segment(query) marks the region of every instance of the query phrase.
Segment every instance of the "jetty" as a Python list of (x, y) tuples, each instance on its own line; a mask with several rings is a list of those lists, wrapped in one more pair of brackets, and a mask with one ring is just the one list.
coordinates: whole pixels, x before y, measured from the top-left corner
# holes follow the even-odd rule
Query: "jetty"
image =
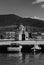
[(9, 39), (11, 40), (7, 39), (3, 39), (1, 40), (0, 38), (0, 45), (11, 45), (12, 43), (22, 45), (36, 45), (34, 44), (40, 45), (44, 45), (44, 39), (40, 40), (36, 39), (31, 39), (27, 41), (26, 40), (24, 41), (17, 41), (13, 40)]
[(42, 48), (38, 45), (44, 45), (44, 40), (38, 40), (32, 39), (28, 41), (19, 41), (11, 40), (3, 39), (5, 40), (0, 40), (0, 47), (1, 49), (5, 49), (13, 45), (13, 46), (16, 45), (22, 46), (22, 49), (24, 47), (26, 49), (25, 47), (28, 46), (27, 49), (29, 47), (30, 49), (30, 45), (31, 47), (32, 45), (31, 50), (34, 50), (34, 52), (37, 50), (41, 50)]

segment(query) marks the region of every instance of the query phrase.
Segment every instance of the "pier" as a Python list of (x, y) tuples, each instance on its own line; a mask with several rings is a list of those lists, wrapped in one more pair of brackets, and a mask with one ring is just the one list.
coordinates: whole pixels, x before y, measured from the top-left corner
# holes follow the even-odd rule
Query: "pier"
[[(38, 45), (44, 45), (44, 39), (39, 40), (37, 39), (32, 39), (25, 41), (27, 40), (23, 41), (17, 41), (10, 39), (11, 40), (7, 39), (3, 39), (1, 40), (0, 38), (0, 50), (3, 50), (4, 48), (4, 50), (8, 48), (6, 47), (10, 47), (12, 44), (14, 47), (15, 44), (21, 46), (23, 46), (21, 47), (28, 51), (29, 50), (32, 49), (30, 50), (34, 50), (34, 52), (37, 50), (41, 50), (42, 48)], [(30, 49), (28, 49), (28, 48), (29, 48)]]
[(40, 40), (35, 39), (31, 39), (26, 41), (27, 40), (23, 41), (17, 41), (5, 39), (1, 39), (3, 40), (0, 40), (0, 45), (11, 45), (12, 43), (22, 45), (36, 45), (34, 44), (40, 45), (44, 45), (44, 39)]

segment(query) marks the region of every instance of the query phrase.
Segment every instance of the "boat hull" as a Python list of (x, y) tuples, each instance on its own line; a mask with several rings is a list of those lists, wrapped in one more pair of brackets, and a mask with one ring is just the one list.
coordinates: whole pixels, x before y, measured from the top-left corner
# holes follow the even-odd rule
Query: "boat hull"
[(21, 51), (22, 46), (18, 46), (20, 47), (9, 47), (8, 46), (7, 51)]

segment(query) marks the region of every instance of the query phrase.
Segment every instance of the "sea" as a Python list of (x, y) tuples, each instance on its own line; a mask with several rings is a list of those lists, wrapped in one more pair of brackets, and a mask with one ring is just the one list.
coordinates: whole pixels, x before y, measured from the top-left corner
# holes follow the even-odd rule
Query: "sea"
[(0, 65), (44, 65), (44, 52), (38, 52), (40, 53), (36, 52), (18, 52), (14, 53), (0, 53)]

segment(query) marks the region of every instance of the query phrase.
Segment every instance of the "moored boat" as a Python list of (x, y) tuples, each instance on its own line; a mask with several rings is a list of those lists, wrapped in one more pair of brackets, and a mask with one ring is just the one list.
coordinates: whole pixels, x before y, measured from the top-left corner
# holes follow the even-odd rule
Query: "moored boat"
[(13, 44), (11, 46), (7, 48), (7, 51), (21, 51), (22, 46), (15, 43), (11, 43)]
[(33, 50), (35, 52), (36, 51), (40, 51), (41, 50), (41, 46), (40, 48), (36, 43), (33, 48), (30, 49)]

